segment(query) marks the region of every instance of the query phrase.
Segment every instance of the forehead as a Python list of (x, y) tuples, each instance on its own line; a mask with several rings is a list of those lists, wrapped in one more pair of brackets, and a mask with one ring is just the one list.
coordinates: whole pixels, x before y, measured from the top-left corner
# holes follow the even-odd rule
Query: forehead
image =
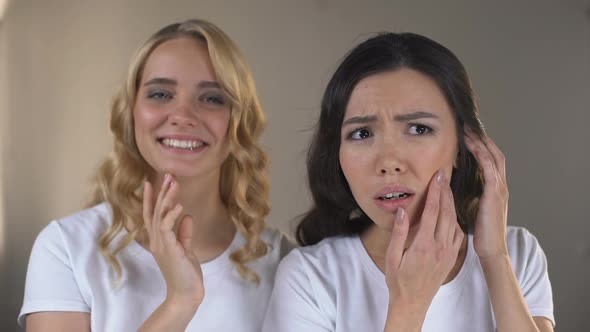
[(379, 73), (362, 79), (354, 88), (348, 103), (345, 117), (373, 114), (377, 114), (383, 111), (399, 114), (421, 111), (432, 113), (440, 117), (454, 117), (452, 112), (443, 93), (433, 79), (422, 73), (412, 69), (403, 68), (398, 70)]
[(189, 37), (179, 37), (164, 42), (156, 47), (147, 58), (143, 71), (142, 80), (157, 77), (165, 77), (169, 78), (190, 77), (200, 80), (215, 80), (215, 73), (210, 58), (206, 43)]

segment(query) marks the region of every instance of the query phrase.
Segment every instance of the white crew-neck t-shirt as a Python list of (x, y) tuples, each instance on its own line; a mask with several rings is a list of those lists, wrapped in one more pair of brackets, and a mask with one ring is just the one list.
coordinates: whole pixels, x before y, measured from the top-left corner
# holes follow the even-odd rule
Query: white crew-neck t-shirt
[[(114, 289), (115, 272), (99, 252), (97, 241), (112, 222), (112, 213), (109, 205), (105, 203), (50, 223), (38, 236), (33, 247), (28, 267), (23, 305), (18, 320), (22, 326), (28, 313), (48, 311), (91, 312), (91, 331), (136, 331), (163, 301), (166, 295), (166, 284), (154, 258), (150, 252), (134, 241), (122, 250), (118, 258), (123, 267), (122, 284)], [(205, 297), (186, 331), (260, 331), (268, 303), (277, 266), (282, 254), (288, 243), (279, 232), (267, 229), (261, 234), (261, 238), (269, 247), (269, 253), (247, 265), (261, 277), (259, 286), (241, 278), (228, 258), (230, 254), (245, 243), (244, 237), (238, 232), (229, 247), (218, 257), (201, 265), (204, 277)], [(119, 234), (115, 243), (126, 234)]]
[[(384, 275), (371, 259), (358, 236), (328, 238), (315, 245), (295, 249), (283, 259), (277, 272), (273, 293), (263, 328), (263, 332), (360, 332), (380, 332), (384, 329), (389, 300), (389, 294)], [(473, 246), (473, 236), (469, 235), (465, 261), (458, 275), (450, 282), (441, 286), (432, 301), (427, 313), (422, 330), (426, 332), (474, 332), (495, 331), (495, 321), (486, 283), (480, 263)], [(507, 242), (513, 268), (530, 312), (534, 316), (543, 316), (554, 322), (551, 285), (548, 278), (546, 258), (535, 237), (524, 228), (508, 227)]]

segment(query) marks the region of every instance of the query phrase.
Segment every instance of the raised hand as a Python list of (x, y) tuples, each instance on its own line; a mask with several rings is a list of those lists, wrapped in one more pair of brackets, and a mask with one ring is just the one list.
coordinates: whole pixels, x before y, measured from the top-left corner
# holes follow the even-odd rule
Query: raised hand
[(443, 172), (439, 171), (430, 182), (425, 206), (415, 238), (408, 248), (404, 250), (409, 228), (409, 220), (404, 210), (398, 209), (396, 215), (390, 243), (388, 248), (385, 273), (390, 295), (389, 309), (386, 330), (399, 331), (420, 330), (428, 308), (434, 296), (455, 265), (464, 235), (458, 224), (454, 204), (453, 196), (447, 180)]
[[(153, 255), (166, 281), (167, 291), (166, 301), (183, 306), (187, 309), (193, 308), (195, 312), (203, 299), (204, 295), (203, 277), (200, 264), (192, 248), (192, 231), (193, 225), (192, 218), (186, 214), (181, 219), (183, 207), (175, 201), (178, 190), (178, 184), (171, 175), (167, 174), (153, 207), (153, 187), (149, 182), (145, 182), (143, 201), (143, 216), (149, 239), (149, 249)], [(181, 217), (176, 235), (174, 231), (174, 225)]]
[(479, 209), (475, 223), (474, 238), (474, 244), (475, 250), (480, 259), (484, 259), (501, 256), (508, 256), (506, 237), (508, 202), (509, 193), (507, 188), (505, 164), (505, 157), (492, 140), (487, 136), (480, 138), (471, 130), (468, 127), (465, 131), (465, 142), (467, 147), (477, 160), (483, 173), (484, 179), (484, 186), (483, 193), (479, 202)]

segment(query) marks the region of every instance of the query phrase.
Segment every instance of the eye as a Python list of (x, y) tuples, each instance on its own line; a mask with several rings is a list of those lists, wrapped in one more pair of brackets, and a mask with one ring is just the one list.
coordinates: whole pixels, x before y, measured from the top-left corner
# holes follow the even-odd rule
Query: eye
[(409, 127), (410, 136), (411, 135), (420, 135), (431, 134), (433, 131), (434, 130), (430, 127), (425, 125), (417, 124), (411, 124)]
[(207, 103), (210, 103), (219, 105), (223, 105), (225, 104), (225, 100), (223, 96), (221, 95), (206, 95), (202, 97), (201, 100)]
[(362, 140), (368, 138), (372, 136), (372, 133), (366, 128), (362, 128), (355, 130), (348, 134), (347, 139), (354, 140)]
[(161, 90), (155, 90), (157, 91), (152, 91), (148, 92), (147, 96), (149, 99), (160, 100), (169, 100), (173, 98), (173, 94), (169, 92)]

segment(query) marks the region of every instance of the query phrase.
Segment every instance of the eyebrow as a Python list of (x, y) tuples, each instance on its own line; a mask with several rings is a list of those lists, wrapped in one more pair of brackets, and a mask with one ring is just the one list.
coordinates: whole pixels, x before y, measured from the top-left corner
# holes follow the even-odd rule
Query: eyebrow
[[(161, 84), (162, 85), (174, 85), (174, 86), (178, 84), (176, 80), (173, 79), (156, 77), (144, 83), (144, 86), (155, 85)], [(201, 81), (197, 86), (200, 88), (221, 88), (220, 84), (218, 82), (214, 81)]]
[(396, 115), (394, 118), (395, 121), (404, 122), (425, 118), (433, 118), (438, 119), (438, 116), (432, 113), (421, 111), (416, 111), (418, 112), (407, 113), (409, 114)]
[[(402, 122), (406, 122), (424, 118), (433, 118), (437, 119), (439, 117), (436, 115), (428, 112), (420, 111), (409, 113), (408, 114), (396, 115), (394, 118), (395, 121)], [(348, 119), (343, 122), (342, 127), (353, 124), (365, 124), (377, 121), (377, 116), (373, 115), (367, 116), (360, 116), (352, 117)]]

